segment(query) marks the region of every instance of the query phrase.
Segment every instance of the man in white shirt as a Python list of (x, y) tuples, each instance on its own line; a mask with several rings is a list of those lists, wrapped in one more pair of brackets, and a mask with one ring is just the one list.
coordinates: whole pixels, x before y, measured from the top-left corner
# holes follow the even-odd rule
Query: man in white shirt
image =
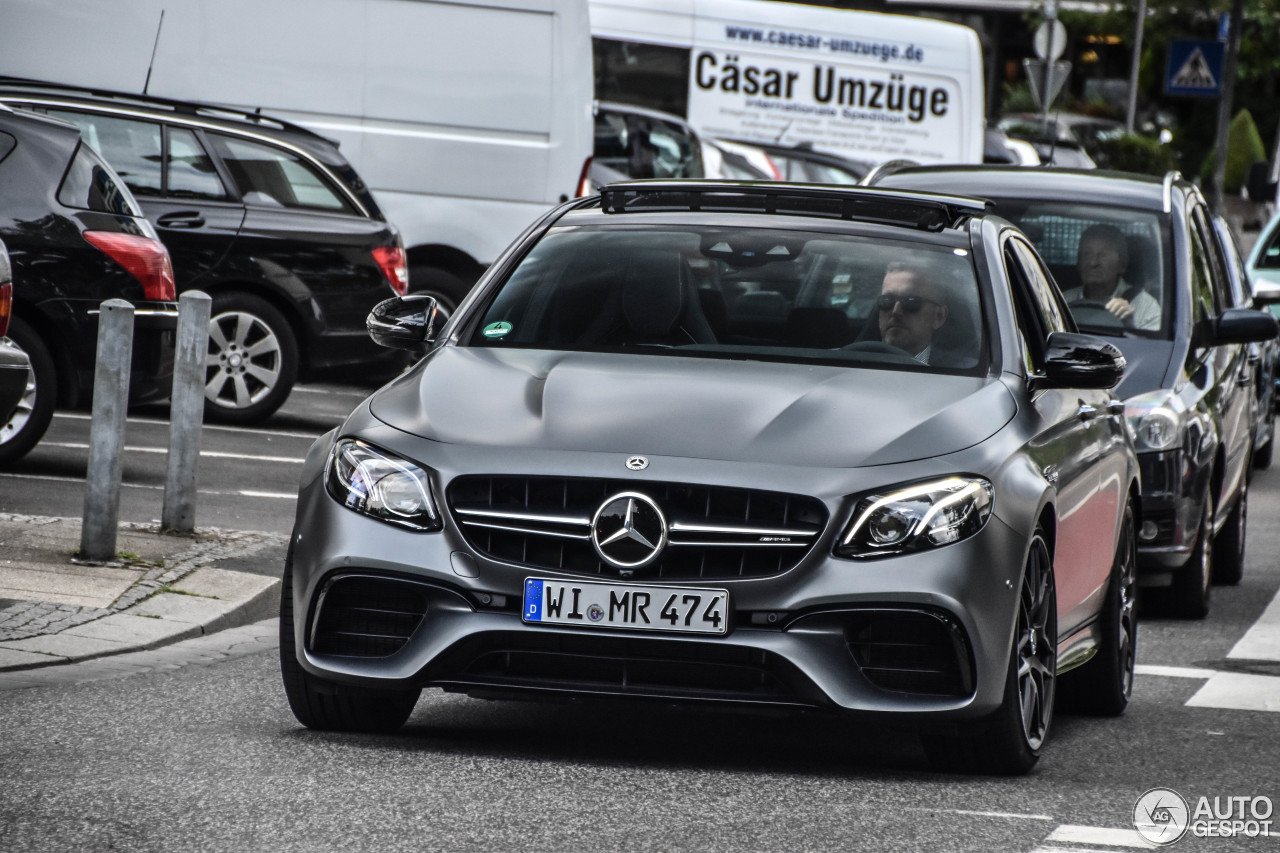
[(1085, 301), (1100, 303), (1126, 325), (1133, 328), (1148, 330), (1158, 329), (1161, 321), (1161, 310), (1158, 301), (1139, 286), (1129, 284), (1122, 278), (1129, 262), (1127, 241), (1122, 232), (1113, 225), (1095, 224), (1086, 229), (1081, 236), (1077, 251), (1077, 268), (1082, 286), (1065, 290), (1063, 294), (1068, 306)]

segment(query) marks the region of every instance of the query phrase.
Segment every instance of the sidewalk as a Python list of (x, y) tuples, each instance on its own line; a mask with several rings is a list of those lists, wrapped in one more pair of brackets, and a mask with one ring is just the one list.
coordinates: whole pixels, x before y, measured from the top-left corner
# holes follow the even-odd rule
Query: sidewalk
[(192, 534), (161, 534), (158, 524), (122, 523), (118, 531), (117, 559), (106, 564), (77, 561), (73, 556), (80, 546), (80, 519), (0, 514), (0, 671), (28, 669), (153, 648), (278, 615), (280, 580), (288, 539), (285, 534), (203, 528)]

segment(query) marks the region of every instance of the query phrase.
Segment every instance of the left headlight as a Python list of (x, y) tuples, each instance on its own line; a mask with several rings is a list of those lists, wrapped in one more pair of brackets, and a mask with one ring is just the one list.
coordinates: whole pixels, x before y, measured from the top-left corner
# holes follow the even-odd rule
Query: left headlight
[(421, 468), (392, 454), (351, 438), (342, 438), (335, 444), (330, 460), (327, 482), (328, 491), (335, 500), (352, 510), (386, 522), (418, 531), (432, 531), (441, 529), (442, 523), (426, 472)]
[(960, 541), (979, 532), (991, 515), (994, 495), (991, 483), (982, 477), (957, 477), (910, 485), (865, 496), (858, 500), (848, 527), (835, 548), (836, 556), (859, 558), (886, 556), (938, 547)]

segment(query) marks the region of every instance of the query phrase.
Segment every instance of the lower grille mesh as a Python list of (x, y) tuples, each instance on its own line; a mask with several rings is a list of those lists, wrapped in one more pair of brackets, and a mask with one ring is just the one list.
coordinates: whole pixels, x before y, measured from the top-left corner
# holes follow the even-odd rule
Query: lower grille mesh
[(973, 672), (970, 654), (961, 628), (948, 617), (931, 611), (886, 610), (853, 613), (845, 633), (850, 651), (866, 678), (877, 686), (891, 691), (935, 695), (968, 696), (973, 691)]
[(419, 585), (388, 578), (355, 576), (338, 578), (325, 587), (319, 602), (319, 610), (311, 645), (315, 653), (367, 658), (386, 657), (400, 650), (422, 621), (428, 605), (427, 595)]

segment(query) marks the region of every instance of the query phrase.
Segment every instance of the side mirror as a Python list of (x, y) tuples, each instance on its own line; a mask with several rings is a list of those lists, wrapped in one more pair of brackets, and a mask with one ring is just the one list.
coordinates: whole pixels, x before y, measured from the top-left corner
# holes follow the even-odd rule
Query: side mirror
[(1211, 343), (1217, 345), (1263, 342), (1276, 338), (1280, 331), (1280, 325), (1270, 313), (1248, 308), (1233, 308), (1224, 310), (1213, 322), (1213, 327), (1210, 335)]
[(1054, 332), (1049, 335), (1043, 374), (1033, 379), (1032, 388), (1058, 388), (1109, 389), (1115, 387), (1123, 377), (1127, 362), (1119, 348), (1101, 338), (1085, 334), (1062, 332)]
[(421, 295), (410, 295), (402, 297), (394, 297), (378, 303), (367, 316), (366, 326), (372, 340), (379, 345), (391, 348), (404, 349), (432, 340), (434, 335), (434, 324), (436, 313), (436, 301), (433, 297)]
[(1271, 171), (1269, 162), (1259, 160), (1250, 164), (1246, 179), (1246, 187), (1248, 196), (1251, 201), (1258, 203), (1274, 202), (1276, 198), (1277, 182), (1271, 179)]

